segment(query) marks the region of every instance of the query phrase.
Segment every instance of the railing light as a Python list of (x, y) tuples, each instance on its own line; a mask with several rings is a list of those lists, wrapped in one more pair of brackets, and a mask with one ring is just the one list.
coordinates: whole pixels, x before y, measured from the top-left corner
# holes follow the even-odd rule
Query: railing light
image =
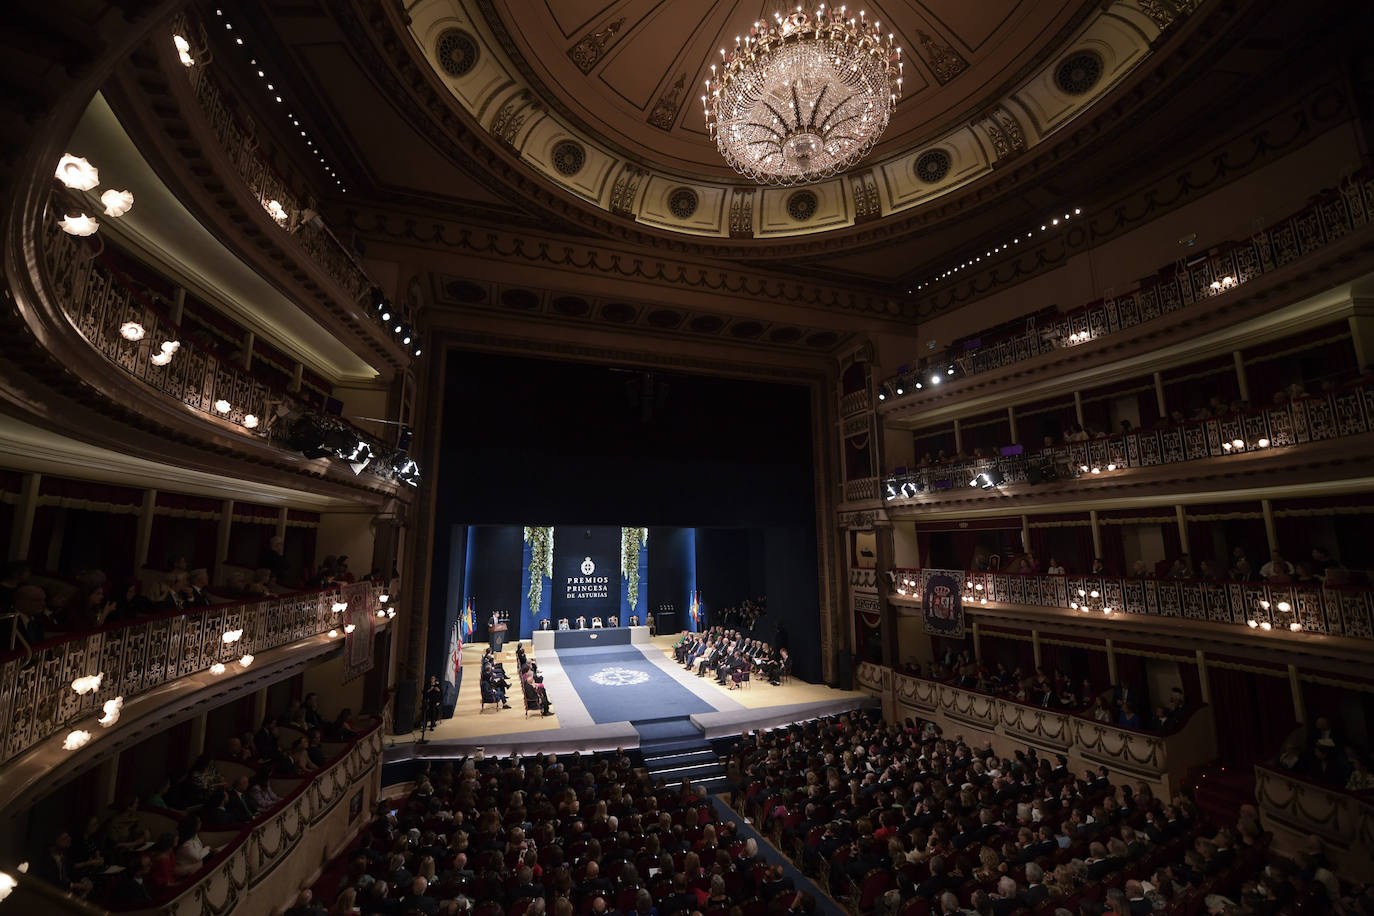
[(1286, 613), (1291, 610), (1291, 606), (1288, 602), (1284, 601), (1280, 601), (1277, 605), (1277, 609), (1282, 613)]
[(111, 188), (103, 192), (100, 199), (105, 206), (104, 215), (117, 218), (125, 214), (132, 208), (134, 201), (133, 194), (127, 190), (118, 190)]
[(88, 743), (91, 737), (91, 733), (83, 730), (73, 730), (65, 739), (63, 745), (64, 749), (70, 751), (76, 750)]
[(6, 872), (0, 872), (0, 902), (4, 901), (13, 891), (17, 885), (16, 879)]
[(331, 629), (327, 634), (329, 638), (336, 638), (339, 634), (337, 629)]
[(1267, 448), (1271, 444), (1269, 439), (1266, 437), (1262, 437), (1257, 440), (1257, 447), (1262, 448)]
[(1252, 629), (1258, 628), (1259, 624), (1255, 619), (1252, 618), (1247, 620), (1247, 626)]
[(129, 321), (122, 324), (120, 328), (120, 333), (123, 338), (132, 342), (140, 340), (144, 337), (146, 332), (144, 326), (135, 321)]
[(229, 401), (221, 398), (215, 401), (213, 406), (216, 411), (222, 414), (228, 414), (232, 407)]
[(245, 427), (249, 429), (255, 429), (259, 424), (259, 420), (257, 416), (251, 413), (245, 415), (242, 422)]
[(355, 624), (350, 623), (344, 626), (344, 634), (351, 634), (356, 628)]
[(96, 721), (104, 727), (109, 727), (115, 724), (119, 719), (123, 703), (123, 697), (119, 696), (107, 701), (103, 705), (104, 716)]
[(244, 668), (248, 668), (253, 663), (254, 657), (252, 654), (245, 654), (239, 659), (239, 664)]
[(1268, 621), (1262, 621), (1259, 626), (1261, 630), (1268, 631), (1272, 630), (1272, 624)]
[(386, 612), (388, 618), (394, 618), (396, 612), (394, 608), (388, 608)]
[(214, 675), (220, 675), (224, 673), (226, 669), (224, 663), (217, 662), (211, 666), (209, 670)]
[(99, 227), (98, 221), (84, 213), (73, 212), (65, 215), (58, 223), (61, 229), (68, 234), (79, 237), (86, 237), (95, 233)]
[(390, 594), (383, 592), (378, 597), (379, 602), (385, 604), (390, 600)]
[(339, 601), (333, 603), (332, 607), (333, 613), (341, 613), (346, 610), (348, 606), (347, 602)]
[(1299, 621), (1294, 621), (1289, 624), (1290, 631), (1294, 632), (1298, 632), (1302, 630), (1302, 625)]
[(103, 672), (92, 675), (79, 677), (73, 680), (71, 684), (72, 689), (81, 696), (100, 689), (103, 678)]

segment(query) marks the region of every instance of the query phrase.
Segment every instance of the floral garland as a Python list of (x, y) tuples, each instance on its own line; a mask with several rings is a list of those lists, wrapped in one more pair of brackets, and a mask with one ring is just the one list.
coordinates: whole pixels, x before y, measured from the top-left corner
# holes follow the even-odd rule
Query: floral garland
[(647, 544), (647, 528), (643, 527), (622, 528), (621, 571), (627, 585), (627, 594), (630, 611), (635, 612), (639, 590), (640, 570), (639, 559), (640, 549)]
[(530, 581), (528, 600), (532, 616), (538, 616), (542, 597), (544, 578), (552, 579), (554, 543), (554, 527), (524, 527), (524, 541), (531, 546), (531, 558), (529, 567)]

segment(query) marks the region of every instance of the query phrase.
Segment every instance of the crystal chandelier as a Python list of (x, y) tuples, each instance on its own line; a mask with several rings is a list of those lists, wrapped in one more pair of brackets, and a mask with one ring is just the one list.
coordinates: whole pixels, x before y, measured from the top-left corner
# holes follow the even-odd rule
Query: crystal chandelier
[(775, 13), (773, 24), (758, 20), (730, 54), (721, 49), (723, 63), (714, 65), (702, 99), (708, 128), (725, 160), (737, 171), (761, 183), (787, 185), (818, 181), (843, 171), (867, 154), (885, 130), (902, 88), (900, 50), (889, 33), (884, 43), (878, 22), (869, 23), (862, 11), (857, 18), (846, 16), (846, 7), (828, 11), (823, 4), (811, 15), (798, 8), (789, 14)]

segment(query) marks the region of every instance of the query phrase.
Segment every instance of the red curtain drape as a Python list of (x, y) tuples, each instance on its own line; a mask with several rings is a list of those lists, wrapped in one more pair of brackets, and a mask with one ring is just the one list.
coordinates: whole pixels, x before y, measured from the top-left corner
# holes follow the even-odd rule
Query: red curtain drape
[(1217, 712), (1216, 721), (1220, 756), (1224, 763), (1248, 766), (1272, 757), (1288, 734), (1297, 726), (1289, 686), (1285, 677), (1264, 675), (1210, 665), (1208, 671), (1212, 700)]

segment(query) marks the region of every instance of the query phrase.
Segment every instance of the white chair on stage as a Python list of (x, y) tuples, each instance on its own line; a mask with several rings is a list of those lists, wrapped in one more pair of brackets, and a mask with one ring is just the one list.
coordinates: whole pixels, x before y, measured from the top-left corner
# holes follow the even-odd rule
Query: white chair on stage
[(638, 615), (632, 615), (629, 619), (629, 626), (640, 626)]
[(611, 616), (609, 619), (608, 625), (613, 628), (619, 626), (619, 621), (617, 616)]
[(602, 618), (598, 617), (594, 617), (592, 621), (592, 628), (603, 628), (603, 623)]
[(569, 620), (566, 618), (560, 618), (558, 622), (558, 630), (562, 631), (566, 631), (570, 629)]
[(539, 626), (539, 630), (547, 630), (551, 629), (552, 624), (548, 618), (545, 618), (540, 621)]

